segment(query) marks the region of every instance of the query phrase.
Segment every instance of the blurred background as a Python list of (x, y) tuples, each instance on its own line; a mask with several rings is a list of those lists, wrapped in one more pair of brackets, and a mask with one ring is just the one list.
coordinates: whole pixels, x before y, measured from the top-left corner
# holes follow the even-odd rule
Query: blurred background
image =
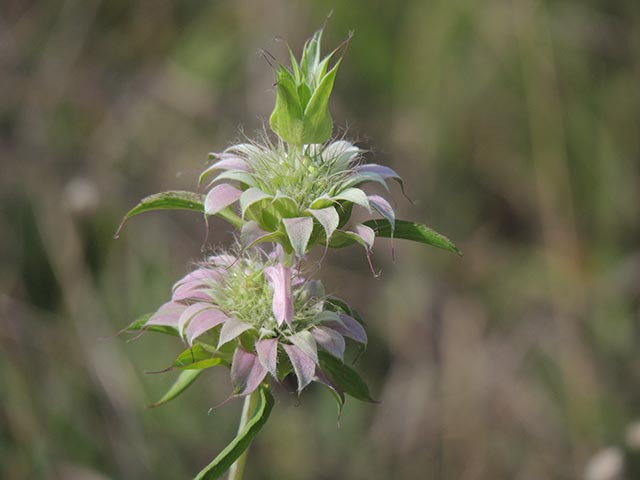
[[(258, 50), (264, 49), (286, 62), (283, 38), (297, 51), (332, 9), (324, 48), (337, 46), (352, 29), (355, 34), (338, 75), (331, 107), (338, 129), (369, 150), (368, 160), (390, 165), (402, 175), (414, 205), (393, 189), (399, 217), (427, 223), (456, 241), (465, 257), (402, 241), (395, 242), (395, 262), (387, 239), (378, 241), (373, 259), (383, 276), (374, 279), (359, 248), (330, 253), (317, 276), (359, 310), (368, 324), (371, 345), (357, 365), (381, 405), (348, 401), (338, 430), (333, 398), (318, 386), (306, 390), (299, 406), (278, 405), (250, 452), (247, 479), (589, 479), (640, 478), (635, 466), (640, 437), (640, 227), (640, 3), (634, 0), (463, 0), (239, 1), (3, 0), (0, 17), (0, 479), (189, 479), (234, 436), (241, 402), (207, 413), (231, 391), (226, 371), (209, 372), (181, 397), (157, 410), (144, 410), (173, 382), (174, 374), (144, 374), (167, 366), (180, 349), (179, 341), (151, 334), (128, 344), (112, 335), (143, 313), (152, 311), (167, 298), (171, 285), (199, 257), (204, 234), (201, 216), (187, 212), (151, 213), (130, 222), (118, 241), (112, 236), (123, 213), (143, 196), (167, 189), (194, 189), (208, 154), (261, 129), (273, 106), (273, 72)], [(225, 246), (232, 240), (224, 221), (212, 220), (210, 240)]]

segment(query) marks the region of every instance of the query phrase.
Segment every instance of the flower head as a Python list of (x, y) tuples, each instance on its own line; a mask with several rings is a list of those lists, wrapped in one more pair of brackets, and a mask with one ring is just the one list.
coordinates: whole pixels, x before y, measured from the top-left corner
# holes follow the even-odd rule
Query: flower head
[[(371, 228), (362, 224), (347, 228), (354, 204), (371, 213), (377, 212), (394, 227), (396, 214), (390, 204), (383, 196), (365, 193), (360, 186), (368, 182), (378, 183), (388, 190), (387, 179), (401, 180), (398, 174), (390, 168), (382, 165), (361, 163), (362, 150), (350, 142), (342, 140), (331, 142), (325, 145), (311, 144), (298, 149), (280, 142), (273, 144), (266, 139), (263, 144), (239, 144), (231, 146), (221, 153), (211, 155), (217, 160), (202, 173), (199, 181), (208, 183), (204, 207), (206, 215), (212, 215), (237, 202), (242, 216), (248, 222), (243, 226), (242, 236), (244, 243), (249, 245), (265, 241), (280, 242), (287, 252), (293, 252), (300, 258), (315, 244), (338, 246), (348, 241), (356, 241), (368, 250), (372, 249), (375, 233)], [(217, 173), (213, 180), (208, 178)]]
[(331, 382), (323, 370), (322, 355), (329, 355), (343, 362), (347, 338), (361, 345), (366, 345), (367, 336), (363, 327), (355, 318), (347, 305), (326, 295), (320, 281), (304, 279), (295, 268), (284, 266), (276, 254), (256, 253), (237, 256), (228, 253), (211, 256), (174, 285), (171, 300), (160, 307), (145, 323), (145, 327), (160, 326), (173, 328), (190, 348), (198, 344), (229, 364), (235, 396), (243, 396), (251, 393), (269, 376), (275, 381), (281, 381), (292, 371), (297, 378), (299, 392), (315, 379), (341, 394), (339, 387)]

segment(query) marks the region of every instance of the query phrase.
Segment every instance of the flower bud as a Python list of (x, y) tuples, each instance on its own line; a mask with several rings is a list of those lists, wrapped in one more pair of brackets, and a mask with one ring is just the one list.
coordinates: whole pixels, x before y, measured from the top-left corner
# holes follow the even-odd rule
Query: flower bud
[(290, 49), (292, 69), (290, 70), (281, 64), (276, 72), (276, 99), (275, 106), (270, 118), (270, 128), (286, 142), (295, 145), (324, 143), (331, 136), (333, 123), (328, 107), (328, 103), (340, 61), (339, 59), (332, 68), (328, 69), (330, 59), (336, 53), (337, 49), (321, 59), (320, 54), (320, 47), (322, 30), (318, 30), (305, 44), (300, 64), (296, 59)]

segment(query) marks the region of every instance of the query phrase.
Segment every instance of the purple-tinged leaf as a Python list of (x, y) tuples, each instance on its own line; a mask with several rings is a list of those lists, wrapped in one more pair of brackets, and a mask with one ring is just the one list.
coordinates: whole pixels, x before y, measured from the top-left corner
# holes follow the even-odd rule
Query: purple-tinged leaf
[(253, 393), (264, 379), (268, 370), (262, 365), (257, 356), (244, 350), (242, 347), (238, 346), (235, 351), (230, 372), (234, 395), (239, 396), (243, 396)]
[(226, 183), (222, 183), (212, 188), (206, 195), (204, 205), (206, 215), (213, 215), (217, 213), (235, 202), (239, 199), (242, 193), (240, 190)]
[(198, 183), (201, 185), (208, 176), (213, 172), (217, 170), (232, 170), (247, 172), (249, 171), (249, 167), (242, 158), (232, 154), (223, 154), (225, 153), (219, 155), (211, 154), (221, 159), (208, 167), (200, 175)]
[(336, 400), (338, 407), (338, 427), (340, 424), (340, 419), (342, 411), (343, 406), (345, 402), (345, 397), (344, 392), (338, 385), (333, 383), (321, 369), (319, 366), (316, 366), (316, 371), (314, 380), (323, 385), (327, 387), (331, 392)]
[(230, 170), (222, 172), (218, 175), (205, 186), (205, 190), (211, 188), (214, 184), (222, 182), (235, 181), (245, 185), (249, 187), (256, 187), (257, 185), (255, 178), (250, 174), (246, 172), (242, 171), (234, 170)]
[(357, 224), (353, 226), (353, 230), (346, 233), (353, 235), (355, 240), (368, 250), (370, 251), (373, 247), (375, 239), (375, 234), (374, 230), (367, 226), (363, 224)]
[(217, 269), (205, 268), (200, 268), (190, 273), (174, 284), (173, 289), (172, 300), (176, 301), (190, 299), (210, 300), (209, 295), (202, 291), (202, 288), (207, 286), (222, 279), (221, 273)]
[(209, 282), (213, 281), (217, 281), (221, 279), (220, 273), (216, 269), (206, 268), (199, 268), (189, 273), (175, 283), (172, 289), (174, 291), (181, 286), (192, 283), (194, 283), (197, 285), (203, 285)]
[(389, 167), (377, 164), (364, 164), (356, 167), (355, 170), (358, 173), (372, 173), (378, 175), (384, 179), (389, 178), (395, 179), (402, 183), (402, 178), (392, 169)]
[(274, 337), (269, 339), (264, 339), (256, 341), (255, 348), (257, 354), (260, 362), (273, 377), (277, 379), (277, 355), (278, 341)]
[(392, 207), (386, 199), (379, 195), (369, 195), (368, 198), (370, 203), (384, 218), (388, 220), (392, 228), (392, 236), (395, 226), (395, 213)]
[(282, 345), (289, 358), (293, 367), (298, 380), (298, 393), (300, 393), (313, 379), (315, 375), (316, 365), (314, 361), (300, 350), (297, 346), (284, 344)]
[(323, 161), (333, 163), (333, 171), (340, 172), (348, 168), (350, 164), (355, 160), (362, 150), (348, 141), (340, 140), (331, 143), (324, 148), (322, 152)]
[(379, 175), (369, 172), (371, 173), (357, 172), (357, 171), (349, 175), (343, 185), (344, 188), (357, 186), (364, 183), (369, 182), (374, 182), (379, 184), (385, 188), (385, 190), (389, 191), (388, 185), (385, 179)]
[(243, 192), (239, 200), (242, 218), (244, 218), (247, 209), (254, 204), (259, 202), (263, 200), (267, 200), (272, 198), (272, 196), (255, 187), (251, 187)]
[(344, 361), (345, 343), (343, 335), (332, 329), (327, 327), (319, 326), (311, 330), (311, 333), (317, 344), (329, 353), (338, 358)]
[(164, 304), (146, 321), (145, 326), (155, 325), (158, 326), (168, 326), (176, 328), (178, 327), (179, 319), (183, 311), (187, 308), (187, 306), (171, 301)]
[(274, 291), (273, 295), (272, 308), (276, 322), (280, 325), (284, 322), (291, 326), (293, 314), (293, 301), (291, 280), (293, 268), (286, 267), (280, 263), (264, 268), (264, 274)]
[(218, 344), (218, 348), (232, 340), (236, 338), (246, 331), (253, 328), (252, 326), (233, 317), (229, 317), (229, 318), (223, 325), (221, 330)]
[(299, 217), (295, 218), (286, 218), (282, 220), (283, 223), (291, 244), (296, 254), (299, 258), (303, 257), (306, 251), (313, 229), (313, 219), (309, 217)]
[(206, 309), (195, 314), (194, 316), (188, 324), (185, 330), (185, 336), (187, 343), (191, 346), (196, 338), (213, 328), (223, 323), (229, 319), (224, 313), (216, 309)]
[(313, 336), (310, 332), (306, 331), (301, 331), (297, 333), (288, 337), (288, 339), (292, 344), (296, 346), (315, 363), (319, 362), (318, 361), (317, 350), (317, 346)]
[(333, 234), (333, 233), (337, 228), (339, 224), (340, 219), (338, 213), (334, 207), (327, 207), (329, 208), (317, 209), (308, 209), (307, 211), (312, 215), (313, 215), (323, 228), (325, 232), (327, 241), (327, 243)]
[(178, 331), (181, 337), (184, 338), (185, 329), (189, 323), (195, 316), (201, 312), (212, 308), (212, 304), (203, 302), (199, 302), (191, 305), (184, 309), (178, 321)]
[(328, 326), (335, 330), (339, 333), (356, 341), (365, 345), (367, 344), (367, 335), (365, 329), (360, 323), (350, 316), (342, 313), (338, 313), (338, 316), (341, 321), (337, 323), (329, 322)]

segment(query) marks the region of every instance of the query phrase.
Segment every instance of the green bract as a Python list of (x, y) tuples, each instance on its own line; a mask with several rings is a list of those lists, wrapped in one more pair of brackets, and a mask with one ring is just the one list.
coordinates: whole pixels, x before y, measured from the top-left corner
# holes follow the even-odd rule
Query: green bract
[(320, 46), (322, 34), (322, 30), (318, 30), (305, 44), (301, 60), (299, 64), (290, 49), (291, 70), (282, 65), (276, 70), (276, 103), (270, 118), (270, 125), (273, 131), (285, 141), (293, 145), (314, 144), (322, 143), (328, 140), (331, 134), (333, 122), (328, 107), (328, 103), (333, 87), (336, 74), (341, 60), (338, 60), (332, 68), (328, 70), (330, 58), (335, 54), (335, 50), (321, 60), (320, 53)]

